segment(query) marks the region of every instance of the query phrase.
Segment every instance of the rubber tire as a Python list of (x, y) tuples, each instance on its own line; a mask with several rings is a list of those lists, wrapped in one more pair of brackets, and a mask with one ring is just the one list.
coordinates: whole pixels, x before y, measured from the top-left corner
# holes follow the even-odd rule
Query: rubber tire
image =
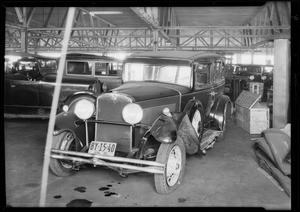
[(204, 123), (203, 125), (204, 119), (204, 114), (203, 116), (204, 112), (203, 109), (200, 107), (197, 108), (191, 111), (190, 120), (192, 124), (192, 120), (194, 115), (197, 109), (200, 113), (201, 117), (201, 124), (200, 122), (201, 126), (201, 130), (202, 129), (200, 133), (199, 132), (199, 136), (198, 138), (200, 143), (203, 135), (204, 129)]
[[(159, 148), (156, 159), (156, 162), (166, 164), (165, 169), (163, 174), (154, 174), (155, 187), (158, 194), (166, 194), (170, 193), (180, 186), (182, 182), (185, 170), (186, 157), (186, 153), (184, 144), (181, 138), (178, 136), (176, 141), (174, 143), (168, 144), (162, 143)], [(178, 146), (181, 151), (182, 158), (181, 159), (181, 170), (177, 181), (174, 186), (169, 186), (167, 182), (166, 175), (167, 168), (166, 170), (167, 162), (168, 158), (171, 151), (174, 146)]]
[[(68, 168), (64, 167), (61, 162), (61, 159), (58, 159), (50, 158), (50, 162), (49, 165), (52, 172), (56, 175), (62, 177), (69, 176), (75, 174), (77, 171), (71, 168), (72, 167)], [(63, 132), (58, 135), (53, 136), (53, 140), (52, 147), (53, 149), (68, 150), (68, 148), (66, 149), (61, 149), (62, 142), (63, 142), (66, 137), (68, 133), (72, 133), (73, 132), (66, 131), (64, 132)]]
[(223, 117), (222, 129), (223, 133), (218, 137), (217, 136), (217, 141), (223, 141), (225, 139), (225, 135), (226, 127), (227, 119), (228, 113), (227, 115), (228, 111), (228, 107), (227, 107), (229, 103), (227, 103), (224, 108), (223, 115), (224, 119)]

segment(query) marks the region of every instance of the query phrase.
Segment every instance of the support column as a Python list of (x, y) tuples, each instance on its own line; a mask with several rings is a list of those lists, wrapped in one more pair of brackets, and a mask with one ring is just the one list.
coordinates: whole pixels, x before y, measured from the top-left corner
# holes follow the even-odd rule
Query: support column
[(287, 39), (278, 39), (274, 41), (274, 62), (273, 85), (273, 128), (282, 128), (289, 122), (290, 122), (289, 118), (290, 104), (290, 79), (291, 65), (290, 55), (290, 41)]
[(158, 51), (158, 30), (153, 30), (153, 51)]

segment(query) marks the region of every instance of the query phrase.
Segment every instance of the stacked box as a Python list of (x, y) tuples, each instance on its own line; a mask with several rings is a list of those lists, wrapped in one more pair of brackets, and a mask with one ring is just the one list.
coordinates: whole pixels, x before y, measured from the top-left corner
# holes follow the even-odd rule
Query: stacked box
[(261, 96), (262, 95), (257, 94), (247, 91), (243, 90), (235, 102), (236, 115), (236, 119), (237, 125), (251, 134), (259, 134), (264, 130), (269, 128), (269, 109), (266, 104), (267, 103), (262, 103), (258, 102), (258, 101)]

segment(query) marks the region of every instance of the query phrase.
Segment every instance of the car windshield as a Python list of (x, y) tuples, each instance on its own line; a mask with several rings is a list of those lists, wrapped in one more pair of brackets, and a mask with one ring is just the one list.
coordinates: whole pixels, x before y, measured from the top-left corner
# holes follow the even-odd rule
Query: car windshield
[(33, 66), (34, 68), (36, 64), (36, 62), (30, 61), (19, 61), (18, 64), (18, 68), (19, 70), (30, 71), (28, 70), (33, 70)]
[(168, 83), (177, 84), (189, 87), (191, 87), (191, 81), (192, 71), (190, 66), (184, 65), (153, 64), (135, 63), (126, 63), (124, 68), (123, 77), (123, 82), (138, 81), (155, 81)]

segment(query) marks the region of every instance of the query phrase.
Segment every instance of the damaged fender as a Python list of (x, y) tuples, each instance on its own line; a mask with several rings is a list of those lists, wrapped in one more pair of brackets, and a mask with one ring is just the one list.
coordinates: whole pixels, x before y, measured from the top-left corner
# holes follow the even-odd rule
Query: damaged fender
[(153, 124), (149, 130), (152, 136), (158, 141), (162, 143), (171, 143), (176, 141), (177, 137), (177, 127), (175, 122), (173, 118), (167, 116), (162, 114)]

